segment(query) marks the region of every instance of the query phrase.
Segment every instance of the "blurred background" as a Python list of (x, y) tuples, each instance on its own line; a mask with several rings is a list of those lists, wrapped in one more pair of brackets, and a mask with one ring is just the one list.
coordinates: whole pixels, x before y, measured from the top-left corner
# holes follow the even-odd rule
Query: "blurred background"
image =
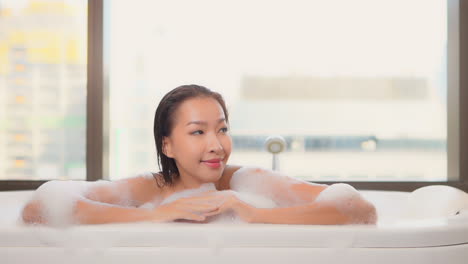
[[(230, 124), (234, 147), (230, 160), (231, 164), (271, 168), (271, 155), (262, 147), (267, 136), (280, 135), (286, 139), (288, 149), (279, 155), (280, 169), (289, 175), (307, 180), (346, 181), (447, 181), (447, 0), (345, 0), (223, 1), (205, 0), (195, 1), (115, 0), (105, 2), (104, 47), (107, 57), (109, 124), (109, 178), (113, 180), (132, 176), (143, 171), (158, 171), (152, 128), (155, 109), (164, 94), (181, 84), (199, 84), (221, 93), (225, 98), (230, 114)], [(86, 179), (85, 149), (86, 137), (87, 0), (0, 0), (0, 179)]]

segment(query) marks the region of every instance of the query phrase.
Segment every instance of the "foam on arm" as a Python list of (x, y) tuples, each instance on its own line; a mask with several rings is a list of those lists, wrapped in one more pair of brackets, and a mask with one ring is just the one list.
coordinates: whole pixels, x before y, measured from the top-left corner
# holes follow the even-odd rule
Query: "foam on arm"
[[(117, 208), (125, 208), (134, 207), (140, 204), (154, 193), (154, 186), (148, 183), (152, 181), (152, 174), (148, 174), (143, 177), (136, 177), (113, 182), (104, 180), (92, 182), (86, 181), (65, 181), (55, 180), (47, 182), (42, 185), (35, 191), (31, 200), (26, 206), (24, 210), (32, 210), (28, 212), (23, 210), (23, 219), (33, 222), (44, 222), (53, 226), (63, 226), (80, 223), (77, 217), (75, 210), (80, 209), (93, 209), (100, 208), (108, 210), (111, 206), (117, 214), (124, 209)], [(100, 213), (96, 209), (93, 213)], [(77, 208), (78, 201), (80, 206), (81, 207)], [(87, 210), (83, 212), (91, 212), (91, 210)], [(80, 215), (86, 218), (88, 218), (84, 215)]]
[(303, 180), (294, 178), (280, 172), (260, 168), (250, 167), (242, 167), (242, 168), (233, 173), (230, 183), (230, 189), (243, 193), (255, 194), (264, 196), (274, 201), (280, 207), (287, 207), (305, 204), (313, 202), (315, 197), (328, 185), (311, 183)]
[(375, 224), (377, 220), (377, 215), (374, 207), (371, 203), (364, 199), (360, 193), (355, 188), (348, 184), (341, 183), (337, 183), (329, 186), (319, 194), (315, 200), (315, 202), (323, 205), (330, 205), (335, 207), (339, 211), (350, 218), (350, 223), (358, 224), (362, 223), (367, 224)]
[(73, 216), (73, 211), (77, 200), (83, 200), (85, 199), (83, 195), (90, 183), (83, 181), (66, 181), (52, 180), (54, 181), (49, 181), (41, 185), (33, 194), (32, 200), (41, 205), (40, 207), (41, 217), (47, 224), (54, 226), (64, 226), (75, 223), (75, 220)]

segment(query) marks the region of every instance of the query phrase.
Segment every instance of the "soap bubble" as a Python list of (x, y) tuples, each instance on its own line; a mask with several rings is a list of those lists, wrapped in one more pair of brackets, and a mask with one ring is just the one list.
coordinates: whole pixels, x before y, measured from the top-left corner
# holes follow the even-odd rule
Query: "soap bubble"
[[(234, 173), (230, 182), (231, 190), (217, 191), (214, 183), (204, 183), (198, 188), (183, 190), (172, 194), (165, 198), (159, 197), (138, 207), (138, 208), (153, 209), (182, 198), (197, 196), (210, 191), (216, 191), (216, 195), (228, 197), (234, 195), (240, 200), (257, 208), (270, 208), (300, 205), (313, 202), (324, 204), (331, 204), (344, 213), (349, 213), (355, 209), (356, 201), (363, 198), (352, 186), (345, 184), (336, 184), (326, 187), (316, 198), (316, 194), (304, 192), (299, 194), (292, 191), (297, 184), (308, 184), (312, 186), (327, 186), (323, 184), (315, 184), (293, 178), (279, 172), (251, 167), (243, 167)], [(62, 181), (54, 180), (43, 184), (35, 192), (32, 199), (40, 202), (43, 208), (43, 216), (49, 225), (61, 227), (79, 223), (74, 216), (74, 208), (78, 200), (106, 204), (108, 197), (112, 197), (112, 205), (129, 206), (137, 207), (137, 203), (131, 199), (131, 194), (124, 181), (113, 182), (102, 180), (93, 182), (85, 181)], [(230, 210), (217, 215), (208, 217), (205, 222), (243, 223), (234, 211)], [(146, 177), (153, 177), (151, 173), (139, 175)], [(219, 204), (224, 200), (220, 199)]]
[[(239, 199), (255, 207), (260, 208), (272, 208), (276, 207), (276, 203), (270, 199), (262, 196), (249, 193), (241, 193), (236, 191), (230, 190), (225, 190), (223, 191), (219, 191), (215, 194), (223, 196), (235, 195)], [(160, 204), (161, 205), (169, 203), (177, 200), (182, 198), (193, 197), (209, 191), (216, 191), (216, 186), (212, 183), (205, 183), (198, 188), (190, 189), (176, 192), (164, 199)], [(218, 215), (207, 217), (205, 223), (244, 223), (231, 209)], [(148, 203), (143, 206), (151, 208)]]
[(270, 170), (253, 167), (244, 167), (234, 172), (230, 182), (231, 189), (239, 192), (240, 193), (245, 193), (259, 195), (263, 196), (276, 202), (278, 207), (286, 207), (305, 204), (313, 202), (315, 197), (313, 193), (298, 194), (293, 191), (295, 185), (302, 184), (306, 184), (312, 186), (328, 186), (324, 184), (317, 184), (294, 178), (277, 171)]
[(35, 192), (32, 199), (41, 202), (43, 217), (49, 225), (60, 227), (69, 225), (74, 223), (73, 212), (74, 206), (79, 199), (83, 199), (83, 193), (89, 185), (89, 182), (79, 181), (76, 182), (72, 181), (66, 181), (52, 180), (54, 181), (49, 181), (41, 185)]
[(377, 223), (377, 214), (368, 215), (368, 209), (373, 205), (362, 197), (362, 196), (355, 188), (348, 184), (342, 183), (336, 183), (329, 186), (318, 195), (315, 201), (321, 205), (326, 205), (335, 207), (341, 213), (350, 217), (349, 221), (354, 224), (365, 223)]
[(102, 180), (91, 182), (90, 181), (52, 180), (41, 185), (33, 194), (30, 201), (36, 201), (40, 203), (42, 211), (42, 216), (48, 225), (59, 227), (65, 227), (73, 224), (77, 224), (80, 222), (75, 218), (74, 211), (77, 201), (89, 201), (87, 202), (99, 201), (99, 193), (94, 191), (98, 189), (104, 190), (111, 193), (106, 193), (110, 197), (117, 197), (117, 200), (113, 202), (118, 205), (127, 206), (132, 203), (129, 192), (124, 191), (114, 187), (113, 182)]

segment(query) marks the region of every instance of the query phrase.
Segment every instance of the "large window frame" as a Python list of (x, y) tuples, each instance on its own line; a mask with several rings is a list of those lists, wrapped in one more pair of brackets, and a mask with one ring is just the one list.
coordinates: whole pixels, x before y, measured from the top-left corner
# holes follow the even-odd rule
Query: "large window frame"
[[(449, 0), (448, 11), (450, 12), (448, 37), (449, 41), (448, 56), (448, 70), (447, 121), (447, 155), (448, 181), (419, 182), (405, 181), (380, 181), (376, 182), (368, 181), (338, 181), (349, 184), (357, 189), (364, 190), (412, 191), (423, 186), (436, 185), (446, 185), (455, 187), (468, 192), (468, 1)], [(94, 0), (88, 2), (88, 47), (87, 86), (86, 171), (86, 181), (93, 181), (104, 179), (109, 179), (108, 170), (109, 142), (107, 135), (109, 114), (108, 109), (108, 93), (109, 89), (107, 76), (108, 70), (108, 56), (104, 48), (106, 39), (104, 30), (105, 18), (105, 0)], [(2, 180), (0, 184), (0, 191), (13, 190), (35, 190), (47, 180)], [(313, 181), (317, 183), (332, 184), (336, 181)], [(452, 25), (458, 25), (458, 29)]]

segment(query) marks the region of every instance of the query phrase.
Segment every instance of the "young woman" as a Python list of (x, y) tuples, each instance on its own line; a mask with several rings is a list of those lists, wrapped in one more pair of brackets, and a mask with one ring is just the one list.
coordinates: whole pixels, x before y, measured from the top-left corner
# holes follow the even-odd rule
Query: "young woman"
[[(251, 169), (233, 177), (241, 167), (227, 164), (232, 148), (232, 142), (229, 132), (228, 113), (222, 96), (204, 87), (196, 85), (185, 85), (175, 88), (163, 97), (156, 111), (154, 122), (154, 135), (160, 172), (111, 182), (107, 182), (88, 186), (83, 194), (68, 205), (70, 213), (75, 223), (86, 224), (144, 221), (163, 222), (177, 220), (189, 220), (193, 222), (203, 222), (208, 218), (228, 211), (233, 212), (242, 220), (249, 223), (306, 224), (375, 224), (377, 219), (375, 207), (367, 201), (351, 186), (344, 184), (327, 185), (310, 183), (279, 174), (269, 170)], [(223, 192), (223, 190), (232, 190), (232, 184), (235, 177), (237, 182), (258, 183), (255, 188), (259, 195), (269, 195), (279, 203), (287, 206), (272, 208), (258, 208), (241, 200), (232, 192)], [(49, 223), (44, 211), (48, 201), (37, 198), (30, 201), (23, 209), (22, 218), (26, 223)], [(195, 196), (183, 198), (149, 209), (140, 206), (149, 202), (163, 199), (177, 192), (198, 188), (205, 183), (213, 183), (216, 189)], [(41, 186), (43, 192), (58, 181), (52, 181)]]

